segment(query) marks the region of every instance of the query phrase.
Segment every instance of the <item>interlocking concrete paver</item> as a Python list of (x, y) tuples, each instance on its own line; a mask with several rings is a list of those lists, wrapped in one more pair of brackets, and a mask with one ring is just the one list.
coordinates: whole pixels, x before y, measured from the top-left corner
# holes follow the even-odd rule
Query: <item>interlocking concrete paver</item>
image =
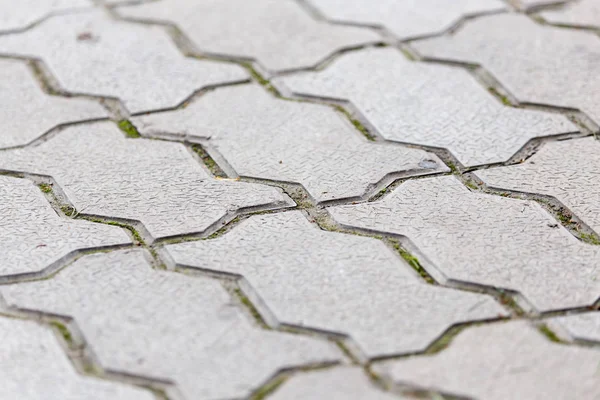
[(235, 57), (243, 57), (257, 60), (261, 65), (270, 70), (281, 70), (311, 67), (325, 59), (334, 52), (347, 48), (379, 41), (378, 35), (365, 29), (354, 27), (335, 26), (315, 19), (295, 1), (267, 0), (257, 0), (250, 2), (243, 0), (213, 0), (198, 2), (192, 2), (185, 0), (163, 0), (142, 5), (118, 9), (121, 15), (140, 19), (173, 23), (183, 31), (197, 47), (198, 51)]
[(63, 98), (46, 94), (36, 82), (31, 72), (23, 62), (0, 60), (0, 91), (2, 95), (0, 99), (0, 119), (1, 123), (0, 138), (0, 148), (24, 145), (36, 139), (56, 126), (78, 121), (106, 117), (107, 113), (101, 105), (88, 100)]
[(596, 27), (600, 28), (600, 3), (596, 0), (578, 0), (571, 3), (564, 7), (565, 8), (544, 11), (539, 14), (545, 21), (556, 24), (564, 25), (583, 26)]
[(64, 89), (71, 92), (120, 98), (131, 113), (176, 106), (197, 90), (211, 85), (234, 82), (246, 79), (247, 75), (241, 67), (229, 64), (186, 58), (176, 48), (162, 27), (147, 26), (114, 20), (100, 11), (52, 17), (35, 27), (23, 33), (0, 36), (0, 52), (42, 59)]
[(202, 231), (221, 218), (241, 208), (255, 206), (283, 205), (287, 200), (279, 189), (262, 185), (213, 179), (181, 144), (142, 139), (127, 139), (118, 129), (115, 124), (107, 122), (93, 125), (71, 127), (36, 147), (0, 152), (0, 169), (6, 169), (50, 175), (54, 177), (69, 199), (80, 213), (135, 220), (141, 221), (153, 237), (168, 236)]
[(92, 6), (92, 3), (88, 0), (21, 0), (17, 1), (11, 0), (0, 0), (0, 29), (0, 33), (24, 29), (37, 22), (53, 14), (62, 13)]
[(449, 2), (442, 0), (411, 0), (407, 1), (385, 0), (378, 0), (375, 4), (368, 0), (309, 0), (315, 7), (329, 19), (335, 21), (383, 26), (393, 33), (397, 38), (404, 39), (438, 33), (450, 27), (464, 17), (480, 13), (500, 11), (506, 9), (506, 5), (501, 0), (458, 0)]
[(209, 137), (211, 143), (225, 158), (239, 175), (301, 183), (315, 199), (321, 201), (362, 195), (367, 189), (391, 173), (400, 172), (404, 175), (417, 175), (448, 170), (436, 156), (417, 149), (411, 149), (389, 144), (368, 142), (344, 117), (327, 106), (279, 100), (258, 86), (247, 85), (224, 88), (208, 93), (184, 109), (172, 112), (147, 115), (135, 118), (134, 123), (142, 133), (179, 133), (186, 136)]
[(342, 56), (323, 71), (285, 77), (277, 81), (288, 87), (295, 93), (349, 100), (385, 139), (448, 148), (465, 166), (505, 161), (534, 137), (578, 130), (565, 117), (534, 111), (522, 110), (504, 106), (484, 90), (477, 81), (461, 68), (412, 62), (393, 48), (367, 50)]
[(299, 211), (250, 218), (226, 235), (214, 240), (192, 242), (167, 246), (168, 251), (178, 264), (216, 270), (244, 276), (280, 322), (350, 334), (369, 357), (423, 350), (449, 327), (457, 323), (500, 316), (506, 313), (491, 297), (448, 289), (426, 284), (416, 277), (404, 262), (381, 242), (375, 239), (324, 231), (313, 225)]
[(59, 217), (36, 186), (29, 180), (0, 176), (0, 224), (2, 228), (0, 238), (0, 276), (37, 273), (57, 263), (77, 251), (114, 245), (131, 243), (131, 239), (121, 228), (97, 224), (91, 222), (71, 220)]
[(155, 398), (150, 393), (144, 390), (118, 383), (104, 381), (79, 375), (75, 370), (50, 329), (32, 321), (4, 318), (0, 318), (0, 384), (2, 388), (1, 398), (5, 399), (34, 400), (56, 400), (77, 399), (100, 400), (150, 400)]
[(552, 324), (558, 324), (561, 328), (565, 329), (573, 339), (589, 341), (600, 342), (600, 313), (595, 312), (593, 313), (589, 313), (559, 317), (553, 318), (549, 320)]
[(253, 325), (232, 301), (219, 282), (210, 278), (191, 277), (175, 273), (151, 269), (140, 250), (87, 256), (60, 272), (53, 279), (5, 287), (0, 291), (10, 305), (73, 317), (103, 367), (115, 370), (173, 380), (187, 399), (237, 398), (247, 395), (282, 368), (320, 362), (330, 362), (338, 359), (338, 352), (332, 344), (303, 336), (263, 330)]
[(311, 400), (318, 399), (339, 400), (398, 400), (402, 398), (383, 391), (375, 387), (373, 383), (369, 381), (365, 373), (362, 369), (354, 367), (343, 367), (305, 373), (294, 377), (288, 381), (269, 398), (273, 400)]
[(589, 348), (580, 348), (552, 342), (524, 320), (507, 323), (469, 328), (458, 335), (447, 349), (430, 356), (409, 358), (392, 362), (380, 368), (394, 379), (404, 384), (413, 384), (420, 387), (437, 389), (450, 394), (490, 400), (504, 400), (509, 398), (535, 400), (555, 399), (559, 400), (582, 399), (594, 399), (600, 397), (600, 381), (597, 377), (600, 360), (600, 350)]
[(580, 242), (535, 202), (513, 199), (487, 194), (472, 192), (456, 178), (449, 176), (411, 181), (404, 183), (388, 196), (377, 202), (330, 208), (332, 215), (342, 224), (407, 236), (433, 264), (449, 279), (517, 290), (537, 308), (543, 310), (590, 305), (600, 296), (600, 284), (598, 267), (600, 259), (600, 248)]
[(521, 101), (565, 107), (578, 108), (600, 124), (600, 92), (597, 77), (600, 73), (600, 38), (595, 34), (581, 30), (567, 29), (538, 24), (526, 16), (514, 14), (507, 14), (478, 19), (467, 23), (454, 35), (424, 40), (414, 43), (415, 48), (425, 56), (459, 61), (479, 63), (487, 69), (513, 94)]
[(476, 175), (482, 179), (487, 185), (498, 188), (547, 195), (555, 197), (593, 229), (600, 233), (600, 188), (598, 184), (600, 180), (600, 141), (590, 138), (547, 143), (533, 156), (524, 163), (506, 167), (477, 171)]

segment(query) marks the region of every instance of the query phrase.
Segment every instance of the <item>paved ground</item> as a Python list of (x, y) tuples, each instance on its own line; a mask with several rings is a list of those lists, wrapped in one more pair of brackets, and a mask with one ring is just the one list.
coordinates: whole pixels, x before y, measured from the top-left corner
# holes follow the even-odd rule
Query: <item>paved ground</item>
[(274, 400), (509, 399), (600, 399), (600, 163), (600, 36), (599, 0), (548, 1), (540, 0), (133, 0), (0, 0), (0, 400), (177, 400), (270, 399)]

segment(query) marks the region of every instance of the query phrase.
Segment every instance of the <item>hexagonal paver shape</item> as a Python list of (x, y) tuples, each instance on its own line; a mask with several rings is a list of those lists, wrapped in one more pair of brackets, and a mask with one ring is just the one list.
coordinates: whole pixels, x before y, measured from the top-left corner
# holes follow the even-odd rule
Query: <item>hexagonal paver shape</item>
[(86, 256), (57, 274), (53, 279), (3, 287), (1, 292), (10, 305), (73, 317), (103, 367), (134, 374), (172, 380), (187, 399), (239, 398), (247, 395), (282, 368), (321, 362), (329, 362), (338, 360), (338, 352), (332, 344), (303, 336), (263, 330), (253, 326), (217, 280), (193, 277), (152, 269), (145, 260), (141, 249)]
[(221, 89), (208, 93), (181, 110), (138, 117), (133, 121), (142, 133), (178, 133), (186, 137), (192, 136), (210, 138), (209, 143), (217, 149), (240, 175), (280, 181), (300, 182), (317, 201), (361, 196), (387, 175), (419, 175), (449, 170), (435, 155), (420, 150), (387, 144), (368, 142), (344, 117), (327, 106), (279, 100), (258, 86), (246, 85)]
[(2, 396), (6, 399), (35, 400), (43, 399), (50, 400), (80, 399), (95, 400), (151, 400), (156, 398), (147, 391), (115, 382), (110, 382), (82, 376), (77, 373), (50, 329), (35, 322), (17, 319), (0, 318), (0, 384), (2, 388)]
[(430, 388), (459, 396), (492, 400), (518, 399), (547, 400), (595, 399), (600, 397), (600, 380), (598, 380), (598, 366), (600, 362), (600, 351), (592, 348), (584, 348), (554, 343), (550, 341), (525, 321), (514, 322), (469, 328), (454, 339), (448, 348), (435, 355), (420, 357), (413, 357), (391, 362), (377, 369), (386, 372), (396, 381), (424, 388)]
[(319, 371), (314, 371), (300, 374), (292, 378), (288, 381), (269, 398), (273, 400), (313, 400), (317, 399), (340, 400), (400, 400), (400, 397), (384, 392), (380, 389), (375, 387), (373, 383), (369, 381), (364, 370), (354, 367), (340, 367)]
[(544, 11), (538, 14), (546, 21), (553, 24), (600, 28), (600, 3), (596, 0), (579, 0), (570, 3), (563, 8)]
[(29, 180), (0, 176), (0, 223), (2, 230), (0, 237), (0, 278), (19, 275), (39, 275), (45, 270), (58, 266), (69, 257), (82, 250), (131, 243), (131, 239), (121, 228), (84, 221), (63, 218), (56, 214), (39, 189)]
[(161, 237), (203, 231), (218, 220), (247, 207), (261, 207), (266, 208), (287, 205), (287, 199), (280, 190), (269, 186), (215, 179), (203, 168), (181, 144), (142, 139), (127, 139), (114, 124), (108, 122), (84, 126), (71, 127), (36, 147), (0, 152), (0, 168), (49, 175), (54, 177), (69, 199), (80, 213), (141, 221), (153, 237)]
[(172, 23), (181, 29), (202, 52), (254, 59), (269, 70), (283, 70), (310, 67), (322, 61), (336, 51), (378, 41), (378, 35), (365, 29), (353, 27), (335, 26), (315, 19), (295, 1), (267, 0), (257, 0), (250, 2), (243, 0), (212, 0), (197, 2), (192, 2), (185, 0), (166, 0), (147, 4), (119, 9), (121, 15), (138, 19)]
[(450, 27), (464, 17), (482, 13), (500, 11), (506, 9), (506, 5), (501, 0), (457, 0), (450, 2), (443, 0), (411, 0), (407, 1), (387, 0), (378, 0), (375, 6), (371, 0), (309, 0), (321, 13), (329, 19), (334, 21), (383, 26), (400, 39), (407, 39), (425, 35), (438, 33)]
[(419, 52), (428, 57), (447, 59), (481, 64), (488, 70), (513, 94), (521, 101), (565, 107), (578, 108), (600, 124), (600, 84), (596, 78), (600, 73), (600, 42), (597, 35), (586, 31), (564, 29), (538, 24), (526, 16), (514, 14), (507, 14), (476, 19), (467, 23), (454, 35), (424, 40), (413, 44)]
[(517, 290), (535, 307), (541, 310), (558, 309), (590, 305), (600, 296), (600, 284), (598, 266), (600, 259), (600, 247), (586, 244), (578, 240), (553, 218), (537, 203), (470, 191), (453, 176), (409, 181), (401, 185), (391, 194), (377, 202), (329, 208), (335, 219), (345, 225), (404, 235), (410, 238), (436, 269), (442, 272), (448, 279)]
[(600, 188), (598, 184), (600, 180), (600, 141), (590, 138), (547, 143), (533, 156), (524, 163), (510, 166), (479, 171), (475, 174), (491, 187), (553, 196), (560, 201), (596, 232), (600, 232)]
[(87, 0), (20, 0), (16, 2), (12, 0), (0, 0), (0, 10), (4, 10), (0, 14), (0, 33), (25, 29), (31, 25), (53, 14), (57, 14), (77, 10), (83, 8), (92, 6), (91, 1)]
[(369, 357), (423, 350), (449, 327), (457, 323), (506, 315), (504, 311), (491, 297), (426, 284), (416, 277), (411, 268), (380, 241), (374, 239), (323, 231), (311, 223), (298, 211), (250, 218), (235, 229), (215, 240), (191, 242), (167, 246), (168, 251), (178, 265), (191, 266), (242, 275), (254, 289), (270, 313), (280, 322), (349, 334)]
[(412, 62), (394, 48), (367, 50), (344, 55), (322, 71), (285, 77), (277, 80), (297, 94), (342, 99), (351, 102), (375, 129), (386, 139), (423, 145), (448, 148), (463, 164), (470, 166), (480, 164), (505, 161), (516, 152), (532, 138), (578, 130), (565, 117), (534, 111), (522, 110), (504, 106), (485, 91), (477, 81), (461, 68)]
[(130, 112), (137, 112), (175, 107), (197, 90), (209, 86), (246, 80), (247, 74), (241, 67), (230, 64), (186, 58), (176, 48), (162, 27), (139, 25), (113, 19), (100, 10), (83, 13), (52, 17), (24, 33), (0, 36), (0, 53), (9, 53), (27, 57), (41, 58), (64, 89), (70, 92), (117, 98), (121, 99)]
[(0, 130), (0, 148), (24, 145), (36, 139), (57, 126), (79, 121), (106, 117), (107, 113), (101, 105), (88, 100), (63, 98), (49, 95), (42, 90), (25, 64), (21, 62), (0, 60), (0, 91), (2, 95), (0, 99), (0, 118), (2, 128)]

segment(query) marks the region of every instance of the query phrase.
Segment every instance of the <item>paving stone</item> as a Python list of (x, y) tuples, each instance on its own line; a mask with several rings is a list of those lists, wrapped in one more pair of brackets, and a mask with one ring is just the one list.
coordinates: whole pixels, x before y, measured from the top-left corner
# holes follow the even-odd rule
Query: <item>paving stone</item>
[(76, 126), (68, 128), (56, 136), (36, 147), (0, 152), (0, 168), (50, 175), (54, 177), (69, 199), (80, 213), (137, 220), (141, 221), (154, 237), (168, 236), (202, 231), (221, 218), (244, 207), (284, 205), (286, 199), (280, 190), (270, 186), (214, 179), (181, 144), (142, 139), (127, 139), (113, 123), (107, 122), (84, 126)]
[(329, 208), (334, 218), (342, 224), (407, 236), (437, 269), (449, 279), (517, 290), (539, 310), (559, 309), (592, 304), (600, 295), (600, 282), (598, 278), (598, 263), (600, 259), (600, 247), (589, 245), (579, 241), (535, 202), (514, 199), (471, 191), (452, 176), (407, 181), (378, 202)]
[(73, 367), (70, 361), (66, 356), (57, 339), (49, 328), (32, 321), (14, 319), (0, 318), (0, 381), (3, 399), (38, 400), (54, 400), (77, 399), (102, 400), (150, 400), (155, 398), (149, 392), (120, 383), (104, 381), (79, 375)]
[(20, 34), (0, 36), (0, 53), (9, 53), (27, 57), (41, 58), (64, 89), (71, 92), (119, 98), (131, 112), (138, 112), (173, 107), (182, 102), (195, 91), (207, 86), (244, 80), (248, 76), (241, 67), (230, 64), (186, 58), (176, 48), (162, 27), (149, 26), (114, 20), (100, 10), (84, 13), (52, 17), (32, 29)]
[(467, 23), (454, 35), (430, 39), (414, 43), (415, 48), (425, 56), (460, 61), (479, 63), (492, 73), (505, 87), (521, 101), (565, 107), (578, 108), (600, 124), (600, 85), (596, 78), (600, 73), (600, 40), (597, 35), (586, 31), (560, 28), (538, 24), (526, 16), (515, 14), (507, 14), (476, 19)]
[(598, 184), (600, 180), (600, 141), (590, 138), (547, 143), (533, 156), (524, 163), (511, 166), (478, 171), (475, 174), (491, 187), (554, 196), (596, 232), (600, 232), (600, 188)]
[(179, 27), (201, 52), (255, 59), (264, 67), (271, 70), (279, 70), (311, 67), (325, 59), (334, 52), (347, 48), (379, 41), (379, 35), (364, 28), (338, 26), (316, 20), (296, 2), (276, 0), (257, 0), (250, 2), (243, 0), (213, 0), (198, 2), (191, 2), (187, 0), (165, 0), (132, 7), (119, 9), (120, 14), (127, 17), (161, 22), (168, 21)]
[(131, 239), (121, 228), (84, 221), (74, 220), (59, 217), (37, 187), (29, 180), (0, 176), (0, 223), (2, 230), (0, 237), (0, 277), (21, 274), (35, 274), (63, 260), (75, 252), (86, 249), (130, 243)]
[(578, 0), (580, 1), (573, 2), (563, 8), (544, 11), (539, 14), (544, 20), (551, 23), (564, 25), (583, 26), (596, 27), (600, 28), (600, 3), (596, 0)]
[(395, 0), (379, 0), (374, 3), (368, 0), (309, 0), (328, 19), (335, 21), (384, 26), (398, 38), (403, 39), (438, 33), (452, 26), (464, 17), (476, 14), (499, 11), (506, 9), (505, 3), (498, 0), (457, 0), (449, 3), (443, 0), (412, 0), (399, 2)]
[(571, 0), (514, 0), (511, 2), (521, 10), (530, 10), (534, 8), (539, 7), (565, 3)]
[(514, 322), (469, 328), (458, 335), (452, 342), (448, 348), (434, 355), (423, 357), (414, 357), (391, 362), (380, 368), (385, 371), (394, 379), (404, 384), (411, 384), (426, 388), (432, 388), (454, 395), (491, 400), (520, 399), (537, 400), (554, 399), (559, 400), (582, 399), (594, 399), (600, 397), (600, 380), (598, 380), (598, 365), (600, 361), (600, 350), (553, 343), (525, 321)]
[(247, 85), (224, 88), (208, 93), (185, 108), (173, 112), (152, 114), (134, 119), (134, 123), (142, 133), (178, 133), (188, 136), (209, 137), (211, 145), (217, 149), (239, 175), (275, 180), (299, 182), (319, 201), (363, 195), (372, 186), (389, 174), (399, 171), (403, 175), (418, 175), (449, 170), (435, 155), (420, 150), (387, 144), (369, 142), (344, 117), (327, 106), (279, 100), (258, 86)]
[(273, 400), (311, 400), (318, 399), (339, 400), (397, 400), (401, 398), (376, 388), (369, 380), (362, 369), (354, 367), (339, 367), (320, 371), (316, 371), (299, 374), (288, 381), (269, 398)]
[[(565, 329), (573, 339), (588, 341), (600, 342), (600, 313), (596, 312), (591, 313), (579, 314), (553, 318), (549, 320), (551, 324), (558, 324), (561, 328)], [(555, 325), (551, 325), (552, 328)]]
[(29, 69), (24, 63), (5, 60), (0, 60), (0, 91), (2, 95), (0, 99), (0, 121), (2, 121), (2, 129), (0, 135), (0, 148), (24, 145), (34, 140), (55, 127), (64, 124), (85, 120), (106, 117), (107, 113), (101, 105), (88, 100), (63, 98), (46, 94), (37, 83)]
[(281, 368), (337, 360), (338, 352), (332, 344), (304, 336), (267, 331), (254, 326), (234, 303), (218, 281), (153, 269), (148, 265), (141, 250), (134, 250), (87, 256), (60, 272), (53, 279), (3, 287), (2, 292), (9, 304), (73, 317), (104, 368), (141, 375), (173, 380), (187, 399), (241, 398), (262, 384)]
[(374, 239), (323, 231), (310, 223), (299, 211), (250, 218), (225, 235), (215, 240), (191, 242), (167, 246), (168, 251), (178, 265), (191, 266), (243, 275), (280, 322), (350, 334), (369, 357), (423, 350), (449, 327), (457, 323), (500, 316), (506, 313), (491, 297), (428, 285), (413, 273), (410, 267), (380, 241)]
[(87, 0), (20, 0), (16, 2), (13, 0), (0, 0), (0, 9), (5, 10), (0, 15), (0, 33), (17, 30), (22, 30), (39, 21), (53, 14), (63, 13), (91, 6), (91, 2)]
[(577, 130), (565, 117), (540, 112), (517, 109), (504, 106), (485, 91), (477, 81), (461, 68), (412, 62), (395, 49), (385, 48), (351, 53), (341, 57), (323, 71), (296, 75), (277, 80), (297, 94), (343, 99), (350, 101), (385, 139), (423, 145), (448, 148), (465, 166), (504, 161), (508, 159), (533, 137)]

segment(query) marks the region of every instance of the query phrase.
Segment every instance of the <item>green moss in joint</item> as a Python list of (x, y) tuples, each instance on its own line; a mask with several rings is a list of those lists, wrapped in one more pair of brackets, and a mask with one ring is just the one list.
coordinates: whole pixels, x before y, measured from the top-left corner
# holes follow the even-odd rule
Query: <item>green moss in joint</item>
[(393, 245), (400, 255), (412, 268), (416, 270), (419, 274), (426, 282), (430, 284), (434, 284), (435, 280), (428, 274), (422, 266), (417, 258), (404, 249), (397, 243), (393, 242)]
[(227, 178), (227, 175), (225, 173), (218, 165), (210, 155), (206, 152), (202, 146), (198, 145), (192, 145), (192, 150), (200, 157), (202, 161), (212, 174), (217, 177), (223, 178)]
[(508, 98), (507, 96), (503, 95), (500, 93), (494, 88), (489, 87), (488, 90), (490, 93), (500, 99), (504, 105), (511, 106), (512, 106), (512, 104)]
[(582, 240), (587, 243), (595, 245), (600, 245), (600, 237), (599, 239), (596, 235), (592, 234), (581, 233), (580, 235)]
[(73, 338), (71, 334), (67, 328), (63, 323), (57, 321), (53, 321), (49, 324), (56, 328), (69, 346), (73, 346)]
[(251, 314), (254, 319), (258, 322), (260, 326), (264, 328), (268, 328), (267, 324), (264, 321), (262, 317), (258, 311), (252, 303), (244, 294), (240, 289), (234, 289), (235, 294), (240, 301), (248, 310)]
[(355, 118), (347, 111), (341, 106), (335, 104), (334, 108), (346, 116), (354, 126), (357, 129), (370, 141), (375, 141), (375, 136), (371, 134), (363, 124)]
[(39, 184), (38, 186), (43, 193), (47, 194), (52, 193), (53, 190), (51, 185), (47, 184)]
[(539, 331), (546, 336), (549, 340), (553, 342), (560, 343), (562, 342), (558, 337), (547, 325), (543, 324), (538, 327)]
[(128, 120), (123, 120), (119, 121), (118, 124), (119, 128), (125, 133), (127, 137), (132, 138), (140, 138), (141, 136), (139, 132), (135, 126)]
[(262, 400), (266, 398), (276, 390), (287, 380), (287, 376), (281, 375), (270, 381), (262, 387), (257, 390), (255, 394), (251, 398), (251, 400)]

